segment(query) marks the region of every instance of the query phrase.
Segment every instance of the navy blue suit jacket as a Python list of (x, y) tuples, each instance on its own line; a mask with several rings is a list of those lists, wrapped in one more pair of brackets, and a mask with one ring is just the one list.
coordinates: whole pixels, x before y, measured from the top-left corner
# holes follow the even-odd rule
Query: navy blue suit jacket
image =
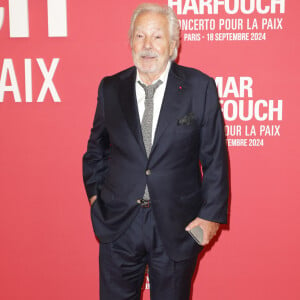
[[(196, 216), (212, 221), (223, 223), (227, 222), (228, 175), (227, 154), (224, 136), (224, 125), (214, 80), (200, 71), (172, 63), (151, 152), (148, 158), (144, 147), (136, 99), (135, 88), (136, 68), (132, 67), (117, 74), (103, 79), (99, 87), (97, 108), (87, 150), (83, 158), (83, 174), (85, 186), (88, 197), (98, 194), (97, 200), (91, 207), (92, 222), (95, 233), (101, 242), (106, 243), (118, 238), (134, 218), (140, 207), (136, 200), (142, 198), (147, 183), (151, 199), (153, 212), (158, 230), (167, 252), (171, 258), (177, 261), (186, 259), (196, 255), (201, 249), (184, 229)], [(151, 174), (147, 175), (145, 170), (150, 170)], [(202, 171), (199, 165), (201, 161)]]

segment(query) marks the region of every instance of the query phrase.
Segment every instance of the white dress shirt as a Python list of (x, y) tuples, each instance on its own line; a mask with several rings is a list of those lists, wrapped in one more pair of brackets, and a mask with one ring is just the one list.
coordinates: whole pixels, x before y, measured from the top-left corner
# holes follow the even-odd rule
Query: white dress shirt
[[(153, 111), (152, 134), (152, 145), (153, 143), (156, 129), (160, 112), (163, 99), (166, 87), (169, 72), (171, 64), (169, 60), (165, 70), (157, 80), (151, 84), (155, 84), (158, 80), (162, 80), (162, 83), (156, 90), (154, 94), (153, 101), (153, 106), (154, 104)], [(145, 91), (143, 87), (139, 84), (138, 85), (138, 81), (140, 81), (144, 83), (140, 77), (138, 70), (137, 69), (137, 73), (135, 86), (137, 102), (140, 121), (141, 122), (143, 121), (142, 120), (145, 108)]]

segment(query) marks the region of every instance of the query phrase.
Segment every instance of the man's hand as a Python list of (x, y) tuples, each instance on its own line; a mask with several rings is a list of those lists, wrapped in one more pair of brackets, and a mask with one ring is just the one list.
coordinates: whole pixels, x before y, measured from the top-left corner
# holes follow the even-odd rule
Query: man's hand
[(95, 195), (90, 198), (89, 199), (90, 205), (91, 205), (96, 201), (97, 197), (97, 195)]
[(214, 222), (202, 219), (198, 217), (188, 224), (188, 226), (184, 229), (187, 231), (188, 231), (197, 226), (199, 226), (202, 228), (203, 232), (203, 241), (202, 246), (207, 245), (216, 234), (219, 228), (219, 223)]

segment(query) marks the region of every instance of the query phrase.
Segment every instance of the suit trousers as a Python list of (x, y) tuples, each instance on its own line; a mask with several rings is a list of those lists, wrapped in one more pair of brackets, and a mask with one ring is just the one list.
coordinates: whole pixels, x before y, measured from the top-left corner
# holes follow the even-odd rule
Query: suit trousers
[(197, 261), (197, 256), (187, 260), (176, 262), (170, 259), (165, 250), (156, 228), (154, 216), (151, 208), (139, 207), (138, 213), (134, 220), (120, 237), (116, 240), (110, 243), (100, 243), (100, 253), (99, 257), (100, 271), (100, 300), (140, 300), (141, 294), (141, 290), (144, 279), (146, 265), (148, 265), (148, 271), (150, 286), (150, 294), (151, 300), (190, 300), (190, 295), (191, 283)]

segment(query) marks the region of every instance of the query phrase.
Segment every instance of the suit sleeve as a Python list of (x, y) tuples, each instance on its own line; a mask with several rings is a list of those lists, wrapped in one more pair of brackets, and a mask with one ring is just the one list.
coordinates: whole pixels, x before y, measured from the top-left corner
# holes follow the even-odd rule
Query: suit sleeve
[(83, 155), (83, 177), (85, 188), (88, 198), (97, 195), (98, 191), (100, 191), (106, 175), (108, 166), (109, 150), (109, 144), (110, 146), (109, 138), (107, 130), (105, 126), (104, 105), (104, 97), (103, 90), (104, 80), (102, 80), (99, 86), (98, 93), (97, 105), (95, 114), (93, 124), (88, 142), (87, 148), (87, 152)]
[(200, 142), (199, 159), (201, 163), (203, 175), (201, 192), (203, 204), (198, 215), (201, 218), (220, 223), (227, 223), (227, 214), (229, 187), (228, 170), (228, 158), (227, 149), (225, 141), (224, 126), (223, 116), (220, 107), (215, 81), (210, 77), (206, 90), (204, 112), (200, 136)]

